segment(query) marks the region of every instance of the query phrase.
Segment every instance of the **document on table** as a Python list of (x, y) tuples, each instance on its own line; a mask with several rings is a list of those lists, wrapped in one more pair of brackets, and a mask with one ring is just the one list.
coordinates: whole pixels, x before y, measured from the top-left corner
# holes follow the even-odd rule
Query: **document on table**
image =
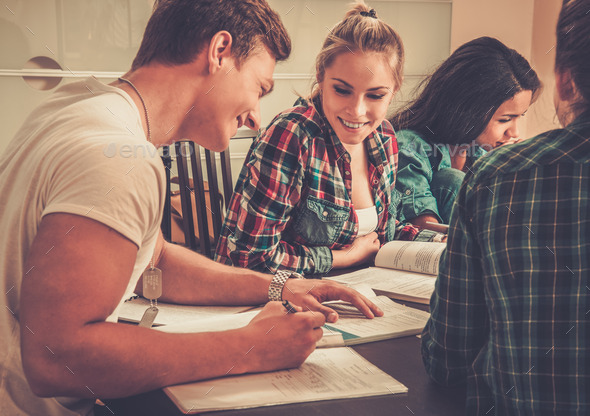
[(196, 413), (208, 411), (249, 408), (302, 402), (375, 396), (401, 393), (405, 393), (408, 389), (401, 383), (381, 370), (349, 348), (316, 349), (299, 368), (266, 373), (233, 376), (169, 387), (163, 390), (184, 413)]
[[(181, 305), (161, 302), (157, 302), (159, 311), (155, 320), (154, 325), (161, 325), (180, 324), (193, 321), (198, 321), (205, 317), (224, 315), (232, 315), (254, 308), (251, 306), (203, 306)], [(139, 323), (145, 311), (150, 305), (150, 301), (144, 298), (137, 296), (125, 301), (121, 307), (119, 315), (119, 320)]]
[[(338, 347), (348, 345), (353, 345), (421, 333), (429, 317), (429, 313), (398, 304), (385, 296), (377, 296), (369, 298), (383, 310), (385, 316), (368, 319), (352, 305), (346, 302), (329, 302), (325, 304), (336, 310), (340, 316), (339, 320), (335, 323), (325, 324), (324, 329), (324, 335), (317, 345), (319, 347)], [(232, 315), (203, 317), (197, 321), (193, 321), (158, 327), (156, 329), (163, 332), (178, 333), (212, 332), (235, 329), (246, 326), (261, 310), (254, 310)]]

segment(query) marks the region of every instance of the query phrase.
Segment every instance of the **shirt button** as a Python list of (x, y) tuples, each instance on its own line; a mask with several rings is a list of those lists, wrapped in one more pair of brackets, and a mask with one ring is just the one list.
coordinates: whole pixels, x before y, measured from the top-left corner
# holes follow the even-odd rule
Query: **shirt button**
[(348, 176), (350, 176), (350, 172), (349, 171), (345, 171), (345, 175)]
[(355, 226), (354, 228), (354, 232), (358, 232), (358, 226)]
[(326, 211), (325, 211), (321, 214), (325, 217), (329, 216), (328, 215), (328, 212)]
[(410, 194), (411, 196), (412, 191), (409, 189), (408, 188), (405, 192), (405, 195), (409, 196)]
[(379, 180), (378, 179), (374, 179), (373, 182), (374, 185), (378, 185), (379, 184)]
[(378, 210), (379, 213), (382, 212), (383, 208), (384, 207), (380, 206), (379, 205)]

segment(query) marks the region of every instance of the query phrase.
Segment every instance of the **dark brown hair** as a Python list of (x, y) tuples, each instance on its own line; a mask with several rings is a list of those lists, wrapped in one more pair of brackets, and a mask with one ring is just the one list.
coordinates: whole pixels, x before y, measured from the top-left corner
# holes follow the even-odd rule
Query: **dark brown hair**
[(233, 39), (231, 50), (239, 65), (252, 53), (264, 45), (278, 62), (287, 59), (291, 51), (291, 40), (277, 13), (273, 11), (265, 0), (159, 0), (154, 7), (154, 11), (148, 22), (141, 45), (132, 65), (132, 71), (154, 62), (169, 65), (178, 65), (192, 62), (200, 51), (206, 47), (213, 36), (220, 31), (228, 31)]
[(482, 37), (463, 44), (427, 78), (420, 85), (421, 91), (418, 97), (390, 120), (395, 130), (408, 129), (416, 131), (425, 140), (431, 143), (452, 144), (467, 144), (473, 142), (484, 130), (498, 107), (521, 91), (532, 91), (532, 103), (536, 100), (541, 89), (541, 82), (527, 60), (516, 51), (507, 47), (496, 38)]

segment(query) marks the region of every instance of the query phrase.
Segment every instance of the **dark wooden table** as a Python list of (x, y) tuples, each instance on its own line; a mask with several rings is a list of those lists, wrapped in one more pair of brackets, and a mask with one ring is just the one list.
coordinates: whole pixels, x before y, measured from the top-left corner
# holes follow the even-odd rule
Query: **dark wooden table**
[[(395, 395), (294, 404), (250, 409), (202, 413), (207, 415), (232, 416), (265, 416), (278, 415), (283, 416), (346, 415), (354, 416), (365, 415), (375, 416), (386, 415), (416, 416), (421, 415), (456, 416), (464, 414), (465, 391), (461, 388), (444, 388), (431, 382), (423, 367), (420, 352), (420, 340), (415, 336), (407, 337), (364, 344), (352, 347), (361, 355), (408, 387), (408, 393)], [(110, 410), (116, 415), (144, 415), (148, 416), (179, 415), (183, 414), (162, 391), (158, 390), (124, 399), (111, 400), (107, 401)], [(108, 410), (105, 414), (112, 415)]]

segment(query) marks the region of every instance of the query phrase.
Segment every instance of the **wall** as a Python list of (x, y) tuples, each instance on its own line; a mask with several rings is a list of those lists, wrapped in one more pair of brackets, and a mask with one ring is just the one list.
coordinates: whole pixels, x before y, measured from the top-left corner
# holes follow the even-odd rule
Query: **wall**
[[(552, 100), (553, 85), (554, 29), (561, 0), (452, 0), (407, 0), (403, 1), (381, 0), (369, 0), (369, 4), (377, 9), (380, 16), (396, 28), (404, 40), (407, 56), (404, 85), (394, 104), (398, 106), (411, 97), (413, 89), (424, 75), (428, 73), (459, 45), (478, 36), (486, 35), (495, 36), (528, 58), (546, 86), (539, 100), (530, 110), (521, 127), (523, 137), (555, 127)], [(142, 30), (151, 8), (151, 0), (104, 0), (101, 4), (102, 13), (83, 13), (82, 7), (99, 7), (97, 2), (78, 0), (8, 0), (0, 12), (0, 68), (20, 70), (27, 59), (36, 55), (54, 56), (64, 69), (68, 68), (77, 73), (84, 70), (109, 71), (116, 75), (126, 70), (139, 43)], [(290, 60), (277, 66), (275, 92), (261, 102), (263, 124), (268, 123), (274, 114), (292, 104), (296, 98), (296, 93), (307, 94), (313, 74), (313, 60), (327, 31), (344, 13), (349, 0), (268, 0), (282, 16), (294, 41), (293, 55)], [(26, 115), (51, 92), (38, 91), (25, 84), (21, 77), (0, 76), (0, 86), (3, 93), (0, 99), (0, 118), (3, 128), (0, 144), (0, 154)], [(233, 144), (236, 149), (236, 158), (242, 157), (247, 147), (247, 142)], [(107, 14), (128, 16), (127, 20), (106, 19)], [(112, 30), (112, 24), (123, 30)], [(105, 83), (113, 80), (102, 76)], [(101, 38), (101, 47), (94, 44)], [(63, 79), (62, 84), (74, 79)], [(117, 7), (127, 9), (118, 12)], [(124, 34), (115, 38), (113, 34)]]
[(535, 0), (453, 0), (451, 39), (451, 45), (452, 51), (465, 42), (480, 36), (490, 36), (495, 37), (518, 51), (528, 59), (531, 55), (533, 19)]
[(544, 85), (544, 92), (533, 107), (528, 122), (528, 131), (530, 136), (552, 129), (558, 128), (559, 124), (555, 116), (553, 101), (554, 85), (555, 87), (554, 74), (555, 46), (556, 42), (555, 31), (558, 16), (561, 6), (561, 0), (535, 0), (535, 7), (533, 23), (533, 42), (531, 54), (531, 61), (537, 73)]
[[(0, 155), (31, 110), (53, 91), (39, 91), (24, 82), (20, 72), (29, 58), (40, 55), (46, 55), (56, 60), (64, 71), (60, 85), (88, 76), (91, 71), (103, 82), (110, 82), (127, 70), (139, 45), (143, 29), (151, 11), (152, 0), (6, 0), (4, 6), (0, 8), (0, 91), (0, 124), (4, 127), (0, 136)], [(308, 95), (314, 74), (314, 60), (329, 29), (343, 17), (349, 6), (350, 0), (269, 0), (270, 4), (281, 16), (293, 40), (293, 53), (288, 61), (277, 65), (275, 72), (275, 91), (261, 101), (262, 126), (268, 124), (278, 112), (291, 106), (297, 98), (297, 94)], [(376, 9), (380, 17), (395, 27), (404, 41), (406, 50), (405, 81), (392, 106), (400, 106), (412, 96), (412, 90), (424, 75), (448, 56), (450, 49), (451, 0), (368, 0), (369, 4)], [(249, 146), (247, 139), (231, 143), (235, 179)]]

